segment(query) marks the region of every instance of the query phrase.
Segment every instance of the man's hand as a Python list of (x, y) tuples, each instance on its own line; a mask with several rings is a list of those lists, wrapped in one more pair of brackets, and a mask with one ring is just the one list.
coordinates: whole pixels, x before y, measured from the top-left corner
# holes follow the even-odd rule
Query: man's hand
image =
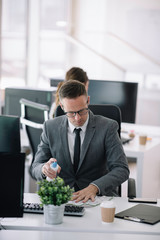
[(51, 178), (51, 179), (55, 178), (58, 172), (58, 174), (59, 174), (61, 170), (61, 168), (58, 164), (58, 168), (57, 173), (52, 169), (51, 168), (50, 166), (52, 162), (58, 161), (54, 158), (50, 158), (49, 161), (44, 164), (42, 168), (42, 173), (47, 177)]
[(82, 201), (84, 203), (88, 201), (90, 199), (92, 200), (90, 201), (95, 201), (95, 197), (98, 192), (98, 188), (94, 185), (90, 184), (89, 186), (81, 190), (74, 193), (73, 194), (72, 200), (76, 200), (74, 201), (77, 202)]

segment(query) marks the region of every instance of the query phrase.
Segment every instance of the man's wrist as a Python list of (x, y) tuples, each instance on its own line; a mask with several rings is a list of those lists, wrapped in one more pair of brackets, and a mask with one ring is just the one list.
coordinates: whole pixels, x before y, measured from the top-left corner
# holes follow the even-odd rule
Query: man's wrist
[(97, 190), (96, 195), (99, 195), (100, 194), (100, 190), (98, 186), (95, 184), (93, 183), (89, 184), (95, 187), (96, 187)]

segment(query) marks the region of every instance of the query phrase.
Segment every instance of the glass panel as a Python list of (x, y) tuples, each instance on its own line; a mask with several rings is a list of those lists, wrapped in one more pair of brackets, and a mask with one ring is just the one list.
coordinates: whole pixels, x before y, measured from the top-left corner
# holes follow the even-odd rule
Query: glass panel
[(25, 82), (25, 72), (26, 64), (25, 66), (26, 52), (26, 38), (25, 40), (26, 34), (26, 0), (4, 0), (2, 6), (2, 24), (1, 47), (1, 55), (2, 53), (1, 60), (1, 88), (4, 88), (8, 86), (14, 86), (18, 85), (23, 86)]
[(64, 75), (65, 67), (66, 51), (67, 45), (66, 41), (64, 37), (67, 32), (68, 24), (69, 6), (70, 0), (41, 0), (40, 13), (40, 80), (43, 85), (43, 80), (46, 87), (46, 79), (48, 84), (51, 77), (60, 77)]
[(68, 10), (67, 12), (69, 0), (41, 0), (40, 14), (41, 30), (49, 30), (54, 31), (52, 30), (64, 31), (66, 30), (68, 15)]

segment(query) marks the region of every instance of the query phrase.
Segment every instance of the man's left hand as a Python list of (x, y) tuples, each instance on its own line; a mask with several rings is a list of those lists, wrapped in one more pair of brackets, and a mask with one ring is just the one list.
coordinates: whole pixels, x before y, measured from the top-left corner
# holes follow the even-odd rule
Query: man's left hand
[(89, 186), (81, 190), (74, 193), (73, 194), (72, 200), (74, 200), (76, 202), (82, 201), (84, 203), (88, 201), (90, 199), (91, 201), (95, 201), (95, 197), (98, 192), (98, 188), (94, 185), (90, 184)]

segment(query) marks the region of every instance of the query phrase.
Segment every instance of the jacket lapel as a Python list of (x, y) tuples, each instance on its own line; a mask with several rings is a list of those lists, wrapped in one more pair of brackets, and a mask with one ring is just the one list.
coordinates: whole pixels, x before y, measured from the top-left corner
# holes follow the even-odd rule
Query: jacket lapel
[(81, 166), (84, 159), (89, 146), (92, 139), (95, 133), (95, 125), (96, 127), (94, 116), (92, 112), (90, 112), (90, 116), (88, 125), (87, 126), (85, 137), (83, 142), (81, 151), (80, 162), (78, 168), (78, 170)]
[(69, 153), (68, 138), (68, 122), (66, 117), (65, 117), (63, 122), (62, 123), (60, 131), (60, 135), (63, 148), (64, 154), (64, 158), (67, 163), (67, 164), (71, 170), (72, 169), (74, 172), (72, 161), (71, 163), (70, 151)]

